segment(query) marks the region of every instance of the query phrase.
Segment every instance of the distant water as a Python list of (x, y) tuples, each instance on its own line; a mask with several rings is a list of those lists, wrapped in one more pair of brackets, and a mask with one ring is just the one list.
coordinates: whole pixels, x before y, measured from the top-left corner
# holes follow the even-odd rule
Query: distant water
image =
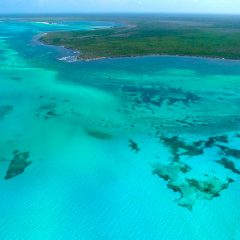
[[(240, 61), (213, 60), (200, 58), (174, 57), (151, 57), (108, 59), (90, 62), (79, 62), (73, 61), (75, 54), (67, 49), (41, 45), (36, 36), (53, 30), (85, 30), (103, 27), (113, 27), (114, 23), (94, 22), (34, 22), (27, 20), (3, 20), (0, 24), (0, 175), (1, 200), (0, 205), (0, 240), (48, 240), (52, 239), (67, 240), (124, 240), (236, 240), (240, 239), (240, 110)], [(25, 168), (24, 172), (5, 181), (7, 172), (13, 174)], [(24, 167), (25, 159), (30, 165)]]

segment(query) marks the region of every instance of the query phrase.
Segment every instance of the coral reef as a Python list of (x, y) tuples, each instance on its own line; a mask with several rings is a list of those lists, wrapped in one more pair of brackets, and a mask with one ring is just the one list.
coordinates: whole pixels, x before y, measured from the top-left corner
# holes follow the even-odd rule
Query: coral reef
[(232, 161), (226, 158), (222, 158), (222, 159), (217, 161), (217, 163), (221, 164), (222, 165), (227, 169), (231, 170), (233, 173), (240, 174), (240, 170), (236, 168), (235, 163)]
[[(172, 152), (174, 161), (179, 161), (180, 155), (187, 155), (191, 156), (202, 155), (203, 153), (203, 149), (201, 146), (201, 142), (196, 142), (192, 144), (188, 144), (186, 143), (178, 137), (177, 136), (171, 137), (167, 138), (169, 137), (162, 136), (161, 139), (165, 145), (171, 149), (171, 154)], [(183, 150), (185, 151), (180, 151)]]
[(240, 159), (240, 150), (236, 149), (233, 149), (225, 146), (217, 145), (222, 151), (226, 156), (231, 156), (235, 158)]
[(13, 160), (11, 160), (11, 161), (8, 168), (5, 178), (7, 180), (12, 178), (18, 175), (23, 173), (26, 167), (27, 167), (33, 162), (29, 161), (29, 157), (30, 153), (28, 152), (20, 152), (17, 150), (13, 152), (14, 156)]
[(159, 107), (163, 105), (163, 103), (165, 103), (170, 106), (171, 106), (178, 103), (187, 106), (192, 103), (196, 103), (200, 101), (201, 99), (202, 98), (190, 92), (186, 92), (179, 88), (167, 88), (155, 85), (129, 85), (122, 88), (122, 92), (133, 101), (133, 106), (136, 107), (142, 106), (146, 107), (150, 109), (155, 106), (155, 107)]
[(173, 162), (172, 164), (166, 165), (159, 164), (154, 166), (153, 174), (155, 174), (166, 181), (167, 181), (167, 187), (172, 190), (181, 194), (180, 198), (176, 200), (180, 206), (184, 207), (192, 211), (192, 209), (197, 200), (203, 199), (207, 200), (211, 200), (215, 197), (220, 196), (220, 192), (228, 187), (229, 184), (233, 182), (233, 180), (229, 178), (223, 181), (222, 181), (216, 177), (212, 177), (207, 175), (204, 176), (205, 180), (199, 179), (188, 178), (184, 175), (192, 170), (190, 167), (184, 163), (180, 162)]
[[(200, 173), (198, 168), (195, 174), (193, 166), (189, 166), (187, 161), (191, 159), (195, 156), (204, 156), (206, 149), (217, 148), (219, 149), (218, 154), (226, 156), (217, 161), (212, 161), (221, 165), (236, 174), (240, 174), (240, 170), (236, 166), (234, 161), (225, 157), (235, 158), (236, 160), (240, 158), (240, 150), (228, 146), (231, 136), (227, 136), (223, 135), (219, 136), (213, 136), (197, 141), (188, 142), (177, 136), (167, 137), (163, 135), (160, 138), (161, 142), (169, 149), (173, 157), (169, 159), (169, 163), (164, 164), (158, 164), (154, 165), (153, 175), (154, 173), (167, 182), (167, 187), (176, 192), (180, 193), (180, 197), (177, 201), (179, 205), (187, 208), (191, 210), (196, 201), (202, 199), (211, 200), (215, 197), (220, 196), (220, 192), (228, 187), (233, 180), (230, 178), (221, 179), (213, 174), (205, 174), (206, 172)], [(189, 158), (185, 159), (181, 157), (188, 156)]]
[(130, 139), (129, 142), (129, 147), (136, 153), (137, 153), (141, 150), (140, 149), (137, 143)]

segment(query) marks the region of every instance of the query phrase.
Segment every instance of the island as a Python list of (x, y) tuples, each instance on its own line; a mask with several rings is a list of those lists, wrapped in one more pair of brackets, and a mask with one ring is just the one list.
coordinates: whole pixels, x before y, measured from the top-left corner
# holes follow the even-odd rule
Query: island
[[(65, 47), (79, 52), (79, 59), (90, 60), (102, 58), (130, 57), (154, 55), (174, 55), (195, 56), (232, 59), (240, 59), (240, 16), (235, 17), (212, 15), (143, 15), (139, 15), (123, 16), (93, 17), (93, 21), (110, 21), (118, 23), (114, 28), (78, 31), (66, 31), (50, 32), (45, 34), (40, 37), (40, 41), (46, 44)], [(89, 20), (84, 18), (82, 20)]]

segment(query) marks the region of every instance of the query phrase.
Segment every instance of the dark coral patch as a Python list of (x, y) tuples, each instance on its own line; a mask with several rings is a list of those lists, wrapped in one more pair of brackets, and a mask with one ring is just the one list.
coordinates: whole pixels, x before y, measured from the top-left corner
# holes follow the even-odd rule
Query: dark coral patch
[(235, 163), (232, 161), (226, 158), (222, 158), (222, 159), (217, 161), (217, 163), (221, 164), (222, 165), (227, 169), (231, 170), (233, 173), (240, 174), (240, 170), (236, 168)]
[(226, 156), (230, 156), (235, 158), (240, 159), (240, 150), (231, 148), (225, 146), (219, 145), (217, 145), (222, 151)]
[(218, 144), (221, 143), (228, 143), (228, 139), (227, 136), (220, 136), (210, 137), (206, 140), (200, 140), (195, 142), (189, 143), (187, 143), (183, 140), (176, 136), (170, 137), (163, 136), (160, 138), (166, 146), (169, 147), (174, 157), (173, 161), (179, 161), (180, 155), (196, 156), (204, 154), (204, 149), (209, 148), (211, 148), (215, 146), (219, 147), (227, 156), (232, 156), (238, 158), (240, 158), (240, 150), (235, 149), (231, 149), (227, 147)]
[(228, 143), (228, 137), (223, 135), (224, 136), (209, 137), (209, 138), (205, 143), (205, 147), (209, 147), (207, 148), (215, 146), (216, 142), (227, 143)]
[(55, 109), (53, 109), (48, 111), (47, 110), (46, 115), (49, 117), (55, 117), (60, 115), (56, 113)]
[(44, 104), (40, 106), (36, 115), (38, 117), (42, 116), (43, 118), (47, 120), (48, 119), (60, 116), (60, 114), (58, 114), (56, 110), (57, 106), (55, 103), (46, 103), (48, 104)]
[(29, 157), (30, 153), (28, 152), (20, 152), (17, 150), (13, 152), (14, 156), (13, 160), (11, 160), (10, 164), (7, 171), (5, 178), (7, 180), (12, 178), (18, 175), (23, 173), (26, 167), (27, 167), (33, 162), (29, 161)]
[[(183, 141), (176, 136), (172, 137), (168, 137), (162, 136), (161, 139), (165, 145), (171, 149), (171, 153), (172, 153), (174, 157), (174, 161), (179, 161), (180, 155), (186, 155), (193, 156), (202, 155), (203, 153), (202, 143), (200, 142), (195, 142), (192, 144), (188, 144)], [(184, 152), (180, 151), (183, 150), (184, 150)]]
[(203, 181), (199, 181), (195, 179), (187, 179), (187, 182), (190, 184), (188, 185), (196, 189), (202, 193), (202, 194), (206, 194), (206, 196), (202, 197), (208, 200), (211, 200), (212, 198), (220, 196), (220, 192), (228, 187), (229, 184), (233, 182), (233, 180), (229, 178), (228, 178), (226, 183), (221, 183), (221, 182), (218, 178), (214, 177), (208, 179)]
[(87, 129), (87, 132), (89, 136), (99, 139), (104, 139), (102, 140), (107, 139), (111, 139), (113, 136), (111, 134), (104, 132), (96, 130), (92, 130), (91, 128), (91, 130)]
[(0, 106), (0, 120), (4, 118), (5, 116), (13, 111), (13, 107), (10, 105), (3, 105), (5, 106)]
[(140, 149), (137, 143), (130, 139), (129, 142), (129, 147), (136, 153), (137, 153), (141, 150)]
[(121, 89), (125, 94), (133, 100), (135, 108), (137, 106), (143, 105), (149, 108), (149, 110), (151, 106), (155, 106), (160, 107), (164, 103), (165, 103), (170, 106), (175, 104), (180, 103), (187, 106), (191, 103), (195, 103), (201, 100), (201, 97), (198, 96), (190, 92), (186, 92), (179, 88), (166, 88), (158, 86), (152, 85), (135, 85), (131, 86), (125, 86)]
[(20, 77), (11, 77), (11, 79), (18, 82), (22, 80), (22, 78)]
[(56, 104), (54, 103), (46, 103), (48, 104), (44, 104), (39, 107), (39, 110), (42, 111), (47, 110), (45, 111), (50, 110), (51, 110), (56, 108)]
[(154, 165), (154, 167), (153, 174), (157, 174), (160, 177), (167, 181), (169, 180), (176, 179), (177, 179), (179, 175), (189, 172), (191, 169), (187, 164), (180, 162), (174, 162), (167, 165), (158, 164)]

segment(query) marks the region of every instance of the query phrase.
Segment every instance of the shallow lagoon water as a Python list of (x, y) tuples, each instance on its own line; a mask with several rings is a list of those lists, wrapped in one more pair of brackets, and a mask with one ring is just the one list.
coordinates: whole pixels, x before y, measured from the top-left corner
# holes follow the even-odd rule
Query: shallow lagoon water
[[(37, 35), (48, 31), (72, 29), (93, 29), (97, 27), (112, 27), (110, 23), (86, 22), (76, 23), (46, 24), (20, 20), (0, 21), (0, 79), (1, 83), (0, 102), (0, 158), (1, 162), (0, 175), (1, 202), (0, 239), (8, 240), (57, 239), (169, 239), (198, 240), (221, 239), (225, 240), (240, 239), (240, 206), (239, 175), (240, 163), (239, 142), (240, 62), (234, 61), (179, 57), (155, 57), (108, 59), (90, 62), (64, 62), (57, 59), (74, 55), (70, 50), (41, 45), (36, 39)], [(6, 174), (18, 153), (29, 153), (29, 165), (24, 168), (24, 172), (6, 180)]]

